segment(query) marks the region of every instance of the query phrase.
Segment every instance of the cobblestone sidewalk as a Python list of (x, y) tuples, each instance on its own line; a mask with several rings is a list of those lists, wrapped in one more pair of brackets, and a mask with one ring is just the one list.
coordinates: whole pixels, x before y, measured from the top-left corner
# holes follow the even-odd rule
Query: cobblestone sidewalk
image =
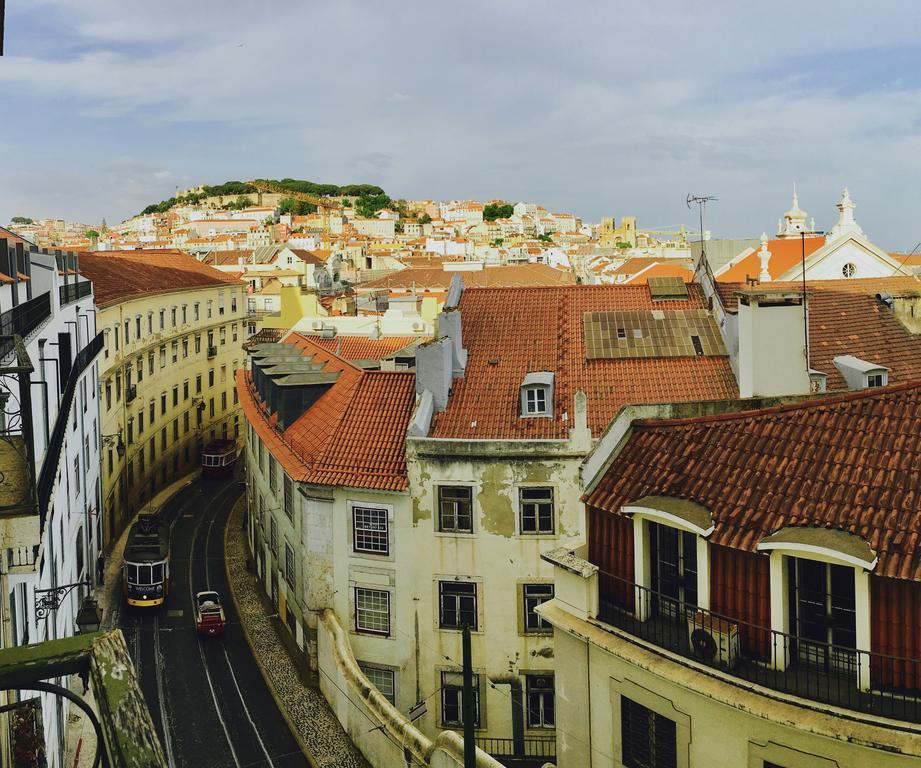
[(295, 735), (310, 756), (315, 768), (371, 768), (348, 737), (320, 692), (302, 683), (295, 665), (277, 635), (275, 628), (265, 613), (259, 598), (257, 577), (245, 569), (246, 541), (241, 527), (245, 497), (241, 497), (230, 515), (225, 541), (225, 559), (233, 599), (249, 643), (273, 694)]

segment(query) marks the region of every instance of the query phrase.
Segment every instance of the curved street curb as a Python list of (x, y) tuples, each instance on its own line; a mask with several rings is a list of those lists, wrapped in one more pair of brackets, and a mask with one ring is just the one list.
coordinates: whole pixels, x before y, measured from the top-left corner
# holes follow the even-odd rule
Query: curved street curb
[(243, 617), (230, 573), (227, 555), (228, 550), (227, 543), (232, 520), (242, 515), (238, 513), (238, 507), (246, 503), (246, 494), (241, 494), (228, 516), (223, 534), (224, 552), (224, 567), (228, 582), (231, 597), (248, 645), (262, 676), (288, 727), (301, 749), (311, 768), (319, 768), (320, 764), (290, 717), (267, 670), (263, 664), (259, 656)]

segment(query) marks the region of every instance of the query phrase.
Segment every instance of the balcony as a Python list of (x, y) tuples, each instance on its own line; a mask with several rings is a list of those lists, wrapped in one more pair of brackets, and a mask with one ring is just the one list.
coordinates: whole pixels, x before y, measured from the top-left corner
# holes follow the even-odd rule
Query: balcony
[(101, 351), (104, 345), (104, 333), (100, 331), (75, 357), (60, 400), (59, 410), (44, 458), (37, 482), (39, 511), (43, 523), (45, 513), (51, 500), (60, 461), (63, 444), (79, 377)]
[(126, 404), (129, 404), (135, 400), (137, 395), (137, 389), (136, 385), (131, 385), (126, 388), (125, 396)]
[(0, 314), (0, 360), (8, 357), (14, 350), (13, 336), (17, 335), (25, 338), (40, 327), (51, 315), (51, 294), (46, 292), (32, 299), (22, 303)]
[(207, 350), (207, 359), (211, 359), (217, 356), (217, 347), (208, 345)]
[(516, 748), (515, 739), (511, 738), (502, 738), (480, 737), (476, 738), (476, 746), (508, 768), (539, 768), (547, 763), (555, 763), (556, 757), (556, 739), (554, 735), (545, 737), (527, 737), (523, 739), (521, 745)]
[(803, 638), (685, 604), (666, 595), (605, 573), (600, 575), (597, 567), (572, 552), (553, 550), (542, 557), (557, 567), (557, 595), (579, 619), (605, 624), (655, 646), (765, 688), (820, 703), (891, 719), (921, 723), (921, 659), (902, 658)]
[(66, 284), (59, 287), (60, 295), (60, 304), (63, 306), (91, 295), (92, 293), (92, 283), (87, 280)]

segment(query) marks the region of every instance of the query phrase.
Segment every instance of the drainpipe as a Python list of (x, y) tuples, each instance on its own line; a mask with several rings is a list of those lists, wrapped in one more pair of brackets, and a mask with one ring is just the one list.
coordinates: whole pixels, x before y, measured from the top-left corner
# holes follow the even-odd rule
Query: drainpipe
[(497, 685), (510, 685), (510, 690), (512, 725), (513, 755), (516, 758), (524, 758), (525, 754), (524, 735), (524, 714), (522, 684), (519, 676), (509, 674), (490, 676), (489, 681)]

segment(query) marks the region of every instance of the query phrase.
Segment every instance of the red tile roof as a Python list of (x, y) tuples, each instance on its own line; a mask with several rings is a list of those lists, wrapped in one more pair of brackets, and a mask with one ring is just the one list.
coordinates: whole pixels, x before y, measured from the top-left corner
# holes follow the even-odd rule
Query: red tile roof
[(644, 284), (648, 283), (649, 278), (658, 277), (679, 277), (685, 282), (691, 282), (693, 279), (693, 271), (687, 266), (687, 262), (676, 260), (672, 261), (668, 260), (662, 260), (654, 263), (634, 273), (625, 281), (625, 284)]
[(762, 410), (691, 419), (634, 421), (632, 434), (595, 489), (583, 499), (591, 507), (619, 515), (622, 506), (650, 494), (693, 500), (710, 510), (715, 527), (710, 542), (753, 552), (760, 540), (786, 526), (803, 526), (842, 530), (867, 540), (879, 559), (876, 575), (921, 580), (921, 381), (883, 389), (869, 390)]
[(0, 238), (6, 239), (8, 246), (13, 245), (16, 243), (22, 243), (27, 247), (31, 246), (35, 248), (35, 244), (12, 231), (3, 227), (0, 227)]
[[(767, 241), (767, 247), (771, 254), (768, 264), (768, 271), (772, 278), (776, 280), (793, 267), (801, 262), (803, 254), (803, 246), (805, 246), (805, 254), (807, 258), (825, 244), (826, 240), (824, 236), (802, 238), (775, 239)], [(715, 275), (717, 280), (723, 282), (743, 282), (748, 278), (758, 278), (761, 271), (760, 260), (757, 247), (755, 252), (734, 263), (727, 264), (728, 269)]]
[(414, 287), (420, 291), (427, 289), (447, 290), (455, 273), (460, 275), (466, 287), (519, 287), (569, 285), (575, 282), (572, 272), (557, 269), (544, 264), (531, 263), (518, 265), (487, 267), (479, 271), (457, 271), (428, 267), (409, 267), (387, 276), (363, 283), (358, 287), (362, 290), (383, 288), (408, 291)]
[[(828, 390), (847, 389), (847, 384), (833, 363), (833, 357), (849, 355), (890, 368), (889, 382), (893, 384), (921, 379), (921, 335), (911, 333), (898, 319), (892, 310), (875, 299), (876, 294), (886, 292), (896, 296), (921, 296), (921, 281), (913, 277), (899, 276), (886, 278), (844, 279), (807, 282), (809, 304), (810, 366), (828, 375)], [(721, 299), (734, 311), (737, 306), (736, 297), (731, 293), (740, 285), (718, 284)], [(799, 282), (770, 282), (761, 287), (797, 291), (803, 288)]]
[(330, 339), (317, 336), (310, 336), (311, 341), (346, 360), (365, 360), (386, 358), (420, 340), (418, 336), (386, 336), (375, 339), (364, 336), (338, 336)]
[(312, 339), (294, 332), (283, 341), (313, 356), (313, 362), (324, 364), (324, 372), (340, 372), (338, 380), (301, 416), (282, 433), (277, 432), (275, 415), (268, 414), (251, 385), (249, 375), (243, 370), (237, 371), (237, 388), (244, 415), (292, 480), (312, 484), (404, 491), (407, 487), (405, 451), (405, 436), (415, 402), (415, 378), (412, 372), (364, 371), (323, 348)]
[(143, 295), (230, 284), (239, 285), (237, 279), (232, 276), (201, 263), (194, 258), (176, 250), (164, 250), (146, 251), (125, 251), (86, 252), (79, 255), (80, 272), (93, 282), (96, 302), (100, 308)]
[[(600, 435), (623, 404), (733, 398), (739, 393), (727, 356), (669, 357), (634, 359), (586, 359), (583, 332), (583, 313), (625, 310), (678, 310), (707, 308), (700, 286), (689, 284), (687, 300), (654, 302), (647, 286), (608, 285), (464, 290), (460, 304), (464, 345), (469, 353), (465, 378), (455, 380), (447, 409), (433, 418), (432, 437), (451, 438), (532, 439), (565, 439), (573, 423), (573, 396), (579, 389), (587, 395), (589, 425), (594, 435)], [(520, 418), (519, 388), (527, 372), (554, 371), (554, 418)]]

